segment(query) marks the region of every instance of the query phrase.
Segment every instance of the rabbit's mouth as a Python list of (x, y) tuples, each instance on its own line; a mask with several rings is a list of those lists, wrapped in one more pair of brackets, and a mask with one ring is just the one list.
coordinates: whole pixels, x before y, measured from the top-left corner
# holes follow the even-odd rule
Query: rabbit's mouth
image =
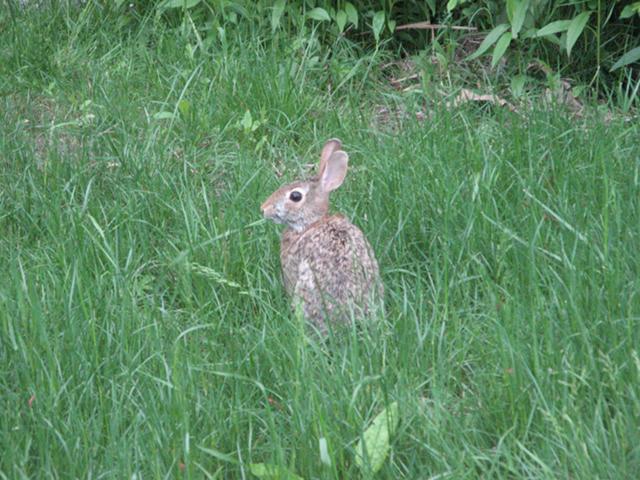
[(267, 216), (266, 214), (265, 217), (273, 221), (274, 223), (279, 224), (284, 224), (285, 222), (284, 218), (283, 218), (277, 214)]
[(307, 226), (305, 222), (301, 219), (292, 218), (291, 215), (285, 215), (284, 213), (275, 211), (264, 212), (264, 217), (272, 221), (277, 224), (284, 225), (298, 232), (304, 231)]
[(290, 228), (299, 232), (304, 230), (308, 225), (308, 224), (303, 213), (301, 212), (290, 211), (278, 205), (262, 205), (262, 211), (264, 218), (272, 221), (277, 224), (285, 225)]
[(269, 219), (277, 223), (282, 223), (281, 211), (280, 213), (277, 208), (271, 205), (264, 205), (261, 207), (264, 218)]
[(287, 224), (288, 222), (286, 217), (283, 212), (280, 211), (276, 208), (269, 208), (263, 210), (263, 214), (264, 218), (272, 221), (277, 224)]

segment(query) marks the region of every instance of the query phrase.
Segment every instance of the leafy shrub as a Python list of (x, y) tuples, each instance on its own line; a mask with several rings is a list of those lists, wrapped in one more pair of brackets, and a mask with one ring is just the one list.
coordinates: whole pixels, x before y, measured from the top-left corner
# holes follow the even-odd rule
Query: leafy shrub
[[(389, 46), (392, 50), (411, 53), (431, 48), (433, 39), (445, 39), (455, 42), (468, 33), (451, 30), (446, 26), (474, 27), (486, 35), (476, 51), (467, 56), (468, 61), (488, 54), (494, 67), (510, 51), (523, 61), (510, 63), (523, 70), (531, 59), (538, 59), (585, 83), (608, 86), (640, 81), (637, 69), (632, 69), (640, 60), (640, 2), (583, 0), (336, 0), (89, 0), (78, 3), (97, 12), (96, 20), (102, 22), (114, 14), (121, 25), (130, 27), (140, 23), (159, 22), (182, 31), (193, 38), (192, 55), (199, 49), (208, 50), (212, 44), (222, 42), (237, 29), (248, 29), (266, 39), (285, 36), (314, 37), (327, 48), (344, 39), (368, 49)], [(70, 6), (69, 2), (50, 2), (50, 6), (63, 5)], [(407, 26), (418, 22), (423, 24), (413, 27)]]

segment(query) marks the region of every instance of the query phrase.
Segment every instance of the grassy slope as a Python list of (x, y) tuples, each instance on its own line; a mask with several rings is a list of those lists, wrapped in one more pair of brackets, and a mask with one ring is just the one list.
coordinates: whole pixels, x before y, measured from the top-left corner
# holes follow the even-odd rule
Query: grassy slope
[[(637, 126), (615, 121), (607, 126), (595, 118), (577, 122), (561, 112), (533, 111), (526, 120), (505, 112), (440, 111), (426, 124), (405, 119), (394, 132), (374, 128), (371, 118), (380, 93), (367, 76), (368, 59), (335, 58), (329, 71), (314, 63), (315, 45), (261, 46), (250, 38), (213, 45), (213, 55), (189, 59), (180, 40), (146, 30), (126, 40), (100, 25), (65, 26), (65, 19), (28, 16), (1, 34), (0, 185), (0, 406), (0, 471), (4, 477), (146, 477), (219, 475), (237, 479), (250, 461), (287, 464), (305, 478), (355, 478), (354, 445), (370, 418), (393, 399), (401, 405), (401, 424), (380, 477), (631, 478), (640, 470), (640, 328), (639, 260), (640, 228), (640, 151)], [(334, 203), (366, 231), (378, 254), (388, 294), (386, 328), (330, 346), (330, 355), (304, 340), (279, 286), (277, 226), (256, 222), (261, 200), (280, 183), (276, 170), (289, 180), (315, 160), (323, 139), (340, 136), (352, 155), (352, 171)], [(354, 77), (332, 96), (326, 94), (328, 83), (353, 68)], [(321, 465), (317, 441), (325, 437), (333, 466)], [(257, 123), (252, 133), (237, 124), (248, 109)], [(173, 120), (153, 118), (159, 112), (177, 112)]]

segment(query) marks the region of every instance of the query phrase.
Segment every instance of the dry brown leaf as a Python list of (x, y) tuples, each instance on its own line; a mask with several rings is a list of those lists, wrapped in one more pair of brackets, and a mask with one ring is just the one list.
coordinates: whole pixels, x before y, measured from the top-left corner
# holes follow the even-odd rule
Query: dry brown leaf
[(381, 65), (381, 69), (386, 69), (393, 66), (397, 67), (400, 70), (407, 73), (414, 72), (417, 68), (416, 64), (413, 60), (409, 59), (398, 60), (389, 62)]
[(418, 121), (422, 121), (426, 120), (427, 116), (426, 115), (423, 111), (417, 111), (415, 114), (416, 118)]
[(457, 107), (462, 104), (470, 101), (481, 102), (487, 102), (499, 105), (500, 106), (508, 108), (511, 112), (517, 112), (517, 109), (507, 101), (495, 95), (487, 94), (479, 94), (467, 89), (462, 89), (460, 92), (452, 102), (447, 102), (447, 107)]
[(547, 66), (542, 63), (542, 62), (536, 60), (529, 63), (526, 68), (527, 71), (532, 70), (538, 70), (548, 75), (554, 72)]
[(545, 96), (547, 100), (556, 102), (567, 107), (575, 116), (580, 117), (583, 115), (584, 106), (573, 94), (570, 83), (566, 79), (561, 79), (558, 86), (554, 90), (548, 89), (545, 90)]
[(545, 96), (548, 101), (554, 101), (568, 108), (571, 113), (578, 117), (582, 117), (584, 107), (582, 103), (574, 96), (570, 88), (566, 88), (563, 86), (554, 90), (548, 89), (545, 90)]
[(411, 80), (417, 79), (419, 78), (419, 74), (413, 74), (400, 78), (396, 79), (394, 78), (390, 79), (390, 83), (396, 88), (403, 88), (403, 82), (405, 82)]
[[(544, 94), (547, 101), (557, 103), (566, 106), (575, 116), (580, 117), (583, 115), (584, 105), (574, 96), (570, 82), (566, 79), (560, 78), (557, 83), (556, 87), (552, 89), (547, 88)], [(536, 70), (545, 74), (548, 78), (553, 76), (554, 72), (546, 65), (539, 61), (533, 61), (527, 65), (527, 71), (532, 70)]]

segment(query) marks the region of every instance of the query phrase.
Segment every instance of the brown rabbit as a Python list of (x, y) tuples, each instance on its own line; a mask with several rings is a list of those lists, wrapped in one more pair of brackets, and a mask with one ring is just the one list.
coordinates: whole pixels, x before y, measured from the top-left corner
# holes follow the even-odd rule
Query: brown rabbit
[(326, 334), (329, 322), (345, 323), (353, 315), (367, 315), (372, 308), (383, 300), (383, 286), (379, 277), (379, 269), (372, 249), (362, 231), (341, 214), (328, 215), (329, 193), (342, 185), (347, 172), (348, 156), (341, 148), (341, 142), (335, 138), (327, 141), (322, 150), (318, 175), (306, 181), (297, 181), (286, 185), (277, 190), (261, 205), (264, 217), (287, 226), (282, 236), (280, 257), (286, 291), (292, 298), (292, 307), (301, 306), (305, 317), (322, 334)]

